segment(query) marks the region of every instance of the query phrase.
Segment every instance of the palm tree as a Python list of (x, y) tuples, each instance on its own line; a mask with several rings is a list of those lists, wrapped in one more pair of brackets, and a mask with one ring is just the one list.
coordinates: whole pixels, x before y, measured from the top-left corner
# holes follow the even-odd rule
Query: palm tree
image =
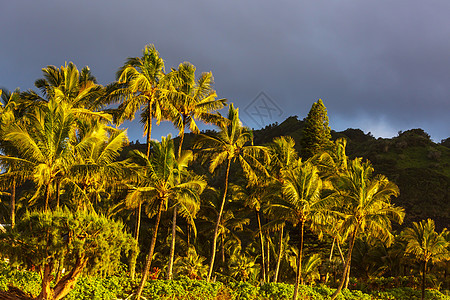
[(184, 206), (193, 217), (199, 206), (199, 196), (206, 184), (202, 177), (188, 175), (186, 169), (187, 164), (181, 161), (176, 159), (175, 155), (173, 142), (169, 136), (162, 139), (160, 143), (152, 142), (152, 152), (150, 158), (138, 151), (133, 152), (133, 159), (142, 166), (143, 171), (137, 184), (126, 198), (130, 205), (138, 205), (144, 203), (147, 205), (146, 210), (149, 214), (156, 214), (155, 226), (152, 237), (150, 247), (140, 285), (136, 294), (136, 298), (139, 299), (142, 293), (150, 268), (152, 260), (162, 211), (167, 209), (169, 202), (175, 199)]
[(27, 170), (31, 170), (34, 180), (38, 187), (33, 199), (35, 199), (43, 189), (45, 202), (44, 209), (48, 210), (52, 184), (61, 173), (65, 173), (68, 168), (74, 160), (73, 152), (75, 136), (76, 120), (75, 116), (71, 110), (67, 109), (67, 105), (52, 100), (45, 106), (36, 107), (33, 114), (28, 114), (26, 121), (18, 122), (8, 127), (4, 133), (3, 137), (15, 150), (18, 156), (1, 156), (1, 159), (10, 163), (19, 164)]
[(31, 90), (22, 93), (21, 97), (30, 102), (32, 106), (40, 106), (45, 105), (52, 100), (58, 103), (64, 103), (72, 112), (76, 117), (79, 122), (85, 122), (110, 121), (112, 116), (100, 110), (106, 105), (105, 91), (103, 87), (97, 83), (96, 79), (86, 65), (80, 72), (74, 63), (70, 62), (59, 68), (52, 66), (48, 66), (42, 69), (43, 77), (35, 81), (35, 85), (40, 91), (42, 96)]
[[(134, 120), (137, 111), (142, 110), (140, 122), (144, 125), (144, 135), (146, 132), (147, 147), (146, 154), (149, 158), (151, 144), (152, 120), (154, 116), (157, 120), (157, 125), (162, 119), (161, 111), (163, 104), (159, 97), (160, 89), (160, 81), (164, 75), (164, 62), (153, 44), (145, 46), (142, 52), (142, 57), (129, 57), (121, 68), (117, 71), (116, 75), (117, 81), (107, 87), (107, 97), (110, 102), (121, 101), (120, 105), (114, 113), (115, 124), (119, 124), (126, 120)], [(141, 219), (141, 204), (136, 209), (136, 222), (134, 236), (137, 241), (139, 240), (139, 234)], [(135, 245), (138, 247), (139, 243)]]
[(205, 145), (208, 147), (201, 150), (210, 161), (209, 170), (212, 174), (218, 166), (226, 163), (225, 177), (223, 194), (220, 208), (216, 223), (213, 237), (211, 259), (207, 279), (208, 283), (211, 277), (214, 265), (216, 250), (216, 246), (219, 228), (227, 195), (231, 163), (237, 161), (242, 168), (245, 174), (251, 182), (255, 182), (257, 178), (254, 168), (265, 171), (264, 166), (257, 158), (257, 154), (262, 154), (268, 160), (266, 147), (249, 145), (253, 140), (253, 136), (252, 132), (249, 128), (242, 126), (239, 117), (239, 112), (231, 103), (228, 113), (227, 122), (220, 125), (220, 131), (216, 136), (202, 135), (200, 140), (197, 143), (196, 147), (200, 148)]
[(300, 227), (300, 238), (297, 262), (297, 273), (293, 299), (297, 299), (299, 285), (304, 283), (301, 275), (302, 265), (304, 226), (307, 221), (311, 221), (316, 213), (321, 209), (321, 198), (322, 182), (319, 176), (318, 169), (308, 161), (304, 163), (299, 159), (295, 168), (290, 170), (286, 170), (282, 172), (284, 179), (282, 186), (282, 191), (285, 201), (278, 204), (273, 204), (274, 208), (280, 211), (284, 211), (285, 218), (293, 224)]
[(428, 219), (420, 222), (413, 222), (412, 227), (405, 229), (402, 233), (403, 238), (407, 241), (406, 252), (415, 256), (419, 261), (423, 262), (422, 283), (422, 294), (421, 299), (424, 300), (425, 288), (425, 281), (427, 269), (427, 264), (433, 259), (434, 263), (443, 259), (447, 259), (449, 255), (449, 252), (447, 248), (449, 244), (444, 235), (445, 231), (439, 234), (435, 230), (434, 220)]
[(136, 113), (139, 109), (144, 109), (141, 119), (144, 126), (147, 137), (147, 155), (149, 157), (152, 126), (152, 120), (154, 116), (157, 120), (158, 124), (162, 119), (161, 113), (163, 105), (158, 94), (160, 91), (160, 81), (164, 75), (164, 62), (159, 53), (153, 45), (147, 45), (142, 52), (142, 57), (128, 57), (124, 65), (118, 70), (116, 75), (117, 79), (117, 86), (111, 88), (110, 98), (115, 99), (122, 99), (123, 101), (119, 106), (115, 115), (116, 123), (121, 123), (125, 120), (133, 120)]
[[(3, 135), (7, 132), (7, 128), (18, 121), (24, 115), (24, 101), (20, 96), (20, 91), (18, 88), (12, 93), (5, 89), (0, 89), (0, 152), (13, 156), (14, 154), (14, 150), (8, 142), (4, 140)], [(10, 190), (9, 194), (10, 198), (10, 217), (11, 227), (14, 228), (16, 216), (16, 187), (25, 181), (30, 175), (27, 169), (17, 162), (7, 161), (0, 159), (0, 164), (3, 164), (2, 169), (7, 171), (1, 174), (0, 175), (0, 180), (3, 190), (8, 189)]]
[[(118, 130), (101, 123), (99, 123), (94, 126), (90, 126), (79, 131), (77, 138), (78, 145), (75, 149), (75, 160), (69, 171), (69, 175), (66, 184), (72, 187), (72, 192), (71, 199), (77, 200), (76, 205), (77, 209), (83, 207), (96, 208), (97, 213), (101, 208), (99, 205), (109, 199), (111, 195), (110, 190), (118, 184), (121, 184), (121, 179), (126, 178), (126, 172), (129, 168), (126, 161), (118, 161), (120, 152), (127, 141), (127, 134), (126, 130)], [(108, 208), (103, 204), (105, 214)]]
[(236, 279), (240, 281), (247, 281), (253, 274), (257, 273), (258, 268), (254, 258), (248, 255), (243, 251), (241, 251), (241, 247), (235, 247), (233, 252), (230, 258), (230, 275)]
[[(318, 269), (322, 262), (322, 261), (319, 254), (315, 253), (304, 261), (304, 264), (302, 261), (301, 278), (308, 283), (312, 284), (316, 279), (320, 279), (320, 274)], [(293, 255), (289, 257), (289, 261), (290, 265), (294, 270), (297, 268), (298, 262), (298, 249), (294, 249), (293, 253), (297, 253), (297, 255)]]
[(175, 70), (166, 75), (165, 81), (166, 87), (163, 92), (170, 103), (172, 109), (163, 111), (164, 117), (173, 123), (179, 131), (180, 140), (178, 150), (178, 156), (180, 156), (184, 138), (185, 129), (188, 127), (190, 131), (196, 134), (200, 133), (196, 120), (217, 125), (224, 121), (222, 117), (215, 112), (225, 106), (226, 99), (217, 99), (217, 93), (212, 89), (213, 77), (211, 72), (203, 73), (196, 81), (195, 74), (196, 68), (188, 62), (184, 62)]
[(175, 261), (175, 269), (177, 273), (181, 274), (186, 275), (191, 279), (200, 279), (207, 275), (208, 267), (202, 263), (206, 260), (206, 258), (198, 255), (194, 247), (189, 247), (187, 257), (178, 257)]
[[(228, 197), (233, 197), (234, 201), (227, 202), (224, 207), (218, 230), (218, 237), (221, 250), (221, 258), (222, 266), (226, 269), (226, 252), (230, 253), (229, 249), (241, 244), (241, 240), (235, 232), (244, 230), (244, 225), (248, 225), (250, 221), (247, 217), (247, 213), (244, 209), (242, 202), (235, 198), (234, 197), (239, 193), (235, 193), (235, 189), (230, 188), (232, 191)], [(214, 232), (213, 229), (217, 221), (221, 205), (220, 191), (210, 188), (208, 193), (203, 196), (202, 213), (198, 218), (203, 222), (199, 224), (199, 227), (203, 228), (203, 235), (209, 238)]]
[[(216, 99), (218, 94), (212, 89), (213, 79), (211, 72), (203, 73), (196, 81), (195, 74), (196, 68), (191, 64), (186, 62), (179, 65), (178, 70), (173, 70), (167, 74), (162, 82), (165, 87), (161, 94), (171, 103), (162, 112), (164, 118), (172, 122), (179, 131), (178, 157), (180, 157), (184, 138), (185, 130), (188, 125), (190, 132), (198, 134), (200, 131), (196, 123), (196, 119), (208, 123), (213, 123), (217, 124), (223, 119), (215, 111), (222, 108), (226, 99)], [(169, 265), (168, 279), (172, 278), (172, 269), (175, 246), (176, 220), (177, 214), (177, 206), (175, 206), (173, 211), (172, 230), (172, 238)]]
[(394, 206), (390, 201), (391, 196), (397, 196), (399, 192), (398, 187), (384, 176), (380, 175), (372, 176), (373, 168), (370, 162), (362, 162), (362, 158), (356, 158), (349, 163), (348, 167), (348, 171), (346, 175), (335, 178), (333, 182), (336, 192), (336, 205), (334, 209), (338, 214), (342, 216), (342, 222), (341, 226), (342, 236), (350, 236), (347, 256), (341, 281), (337, 289), (333, 294), (331, 300), (335, 299), (342, 289), (347, 280), (350, 271), (352, 251), (357, 237), (361, 234), (365, 233), (369, 236), (379, 238), (388, 245), (394, 240), (391, 231), (391, 220), (401, 223), (404, 217), (404, 212), (402, 208)]
[[(278, 197), (282, 198), (281, 187), (284, 181), (282, 173), (294, 167), (297, 163), (298, 155), (295, 149), (295, 142), (293, 138), (288, 136), (283, 136), (275, 138), (269, 146), (271, 161), (269, 168), (269, 172), (274, 180), (273, 186), (270, 190), (279, 191)], [(277, 261), (274, 278), (274, 282), (278, 281), (280, 266), (283, 253), (283, 233), (285, 224), (283, 216), (278, 214), (272, 214), (271, 218), (275, 221), (271, 221), (279, 226), (279, 236)], [(266, 211), (270, 214), (271, 210), (270, 207), (272, 202), (269, 200)]]
[(191, 151), (185, 151), (179, 156), (177, 160), (178, 164), (178, 168), (185, 171), (181, 180), (185, 181), (188, 180), (196, 180), (202, 184), (202, 190), (195, 194), (191, 194), (191, 198), (175, 198), (171, 199), (173, 208), (172, 228), (171, 245), (169, 257), (169, 262), (167, 275), (167, 279), (172, 279), (172, 275), (173, 265), (175, 253), (176, 231), (176, 218), (178, 213), (186, 220), (189, 227), (193, 229), (195, 236), (197, 233), (196, 228), (194, 220), (196, 214), (199, 209), (200, 200), (199, 196), (203, 190), (206, 186), (206, 181), (201, 177), (197, 176), (192, 172), (188, 172), (187, 169), (189, 164), (193, 159), (193, 155)]
[(268, 273), (268, 268), (266, 268), (266, 261), (264, 245), (263, 229), (262, 229), (260, 213), (263, 206), (267, 199), (272, 196), (273, 193), (267, 181), (265, 183), (262, 178), (260, 181), (254, 184), (245, 187), (241, 186), (233, 186), (234, 197), (243, 201), (244, 205), (248, 207), (254, 211), (256, 215), (258, 224), (258, 231), (260, 240), (262, 259), (263, 283), (265, 283), (267, 279), (266, 272)]

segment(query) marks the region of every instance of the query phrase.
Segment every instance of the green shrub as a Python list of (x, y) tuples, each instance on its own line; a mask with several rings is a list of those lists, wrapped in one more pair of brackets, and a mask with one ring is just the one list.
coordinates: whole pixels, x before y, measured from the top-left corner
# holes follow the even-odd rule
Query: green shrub
[(1, 261), (0, 264), (0, 290), (4, 291), (8, 290), (8, 285), (14, 286), (20, 289), (26, 293), (36, 296), (40, 293), (41, 289), (41, 279), (38, 273), (34, 272), (19, 270), (11, 267), (7, 262)]
[(229, 287), (231, 291), (231, 295), (233, 300), (250, 300), (257, 299), (259, 288), (247, 282), (239, 281), (235, 281), (237, 282), (232, 282), (227, 286)]
[[(383, 300), (402, 300), (421, 299), (421, 290), (417, 290), (407, 287), (402, 288), (396, 288), (385, 290), (387, 291), (372, 292), (372, 296), (376, 299)], [(425, 290), (425, 299), (430, 300), (450, 300), (450, 296), (445, 295), (436, 290)]]
[(291, 299), (293, 294), (294, 288), (294, 286), (290, 284), (280, 283), (267, 283), (262, 285), (259, 289), (259, 293), (263, 298), (272, 299)]

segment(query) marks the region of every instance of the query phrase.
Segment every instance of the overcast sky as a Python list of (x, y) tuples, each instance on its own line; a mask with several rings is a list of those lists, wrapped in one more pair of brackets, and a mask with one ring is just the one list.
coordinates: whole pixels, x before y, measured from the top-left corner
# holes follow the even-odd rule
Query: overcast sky
[[(297, 115), (301, 120), (306, 116), (313, 102), (321, 98), (327, 108), (331, 129), (359, 128), (378, 137), (391, 137), (401, 130), (423, 128), (437, 142), (450, 136), (450, 0), (391, 0), (231, 1), (132, 1), (76, 1), (54, 0), (28, 1), (0, 1), (0, 85), (12, 90), (19, 86), (22, 90), (33, 88), (34, 81), (42, 76), (41, 68), (50, 65), (60, 66), (72, 60), (80, 69), (87, 64), (102, 85), (115, 80), (115, 73), (127, 57), (140, 56), (145, 44), (154, 44), (165, 61), (167, 71), (186, 60), (195, 65), (198, 73), (212, 71), (218, 96), (227, 99), (239, 107), (242, 120), (248, 127), (257, 128)], [(142, 129), (137, 122), (129, 126), (129, 135), (132, 140), (142, 137)], [(155, 138), (171, 133), (178, 133), (168, 123), (154, 132)]]

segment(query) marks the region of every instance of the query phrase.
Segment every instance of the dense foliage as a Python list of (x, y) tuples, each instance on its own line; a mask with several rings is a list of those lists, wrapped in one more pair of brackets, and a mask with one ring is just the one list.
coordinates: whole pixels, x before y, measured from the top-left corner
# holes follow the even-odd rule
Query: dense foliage
[[(294, 117), (255, 132), (242, 125), (238, 109), (230, 102), (227, 117), (218, 112), (227, 102), (217, 98), (211, 72), (196, 77), (194, 65), (183, 63), (166, 74), (163, 61), (153, 44), (144, 49), (142, 57), (128, 58), (117, 74), (117, 80), (105, 87), (99, 85), (87, 66), (80, 71), (72, 62), (61, 67), (47, 66), (35, 84), (40, 92), (2, 91), (0, 110), (0, 191), (1, 249), (0, 299), (111, 299), (115, 298), (180, 299), (408, 299), (419, 296), (445, 300), (437, 290), (449, 291), (449, 249), (448, 212), (450, 149), (431, 142), (428, 135), (420, 129), (408, 131), (391, 140), (376, 139), (357, 130), (347, 130), (341, 133), (330, 132), (326, 108), (321, 100), (317, 101), (303, 122)], [(140, 110), (147, 139), (145, 144), (129, 144), (126, 131), (115, 128)], [(159, 141), (151, 140), (152, 121), (169, 120), (179, 132), (178, 138), (164, 137)], [(197, 121), (214, 124), (218, 131), (199, 132)], [(420, 221), (431, 216), (436, 217), (436, 228), (432, 220)], [(118, 108), (106, 107), (115, 102)]]

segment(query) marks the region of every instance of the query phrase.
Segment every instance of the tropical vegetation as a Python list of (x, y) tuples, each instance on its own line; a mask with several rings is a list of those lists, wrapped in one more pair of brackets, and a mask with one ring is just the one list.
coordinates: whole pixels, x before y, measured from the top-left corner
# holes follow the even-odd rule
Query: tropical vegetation
[[(304, 122), (294, 118), (254, 131), (242, 124), (238, 108), (226, 99), (218, 98), (211, 71), (196, 77), (194, 66), (186, 61), (166, 73), (163, 60), (154, 45), (147, 45), (139, 57), (128, 58), (118, 70), (116, 81), (105, 86), (99, 85), (87, 66), (79, 71), (73, 63), (42, 68), (43, 77), (34, 83), (38, 91), (1, 90), (0, 117), (0, 299), (331, 299), (449, 299), (450, 237), (445, 218), (421, 220), (407, 218), (411, 208), (406, 200), (399, 201), (404, 185), (397, 173), (390, 179), (378, 171), (387, 169), (389, 148), (406, 149), (408, 144), (429, 147), (426, 158), (435, 161), (435, 170), (445, 177), (448, 171), (436, 162), (447, 162), (450, 152), (444, 144), (432, 148), (424, 133), (417, 130), (399, 134), (393, 145), (380, 140), (374, 151), (358, 157), (357, 137), (363, 142), (372, 138), (356, 131), (334, 132), (329, 129), (327, 111), (321, 99), (315, 102)], [(118, 128), (124, 120), (132, 120), (139, 111), (146, 136), (145, 145), (129, 143), (126, 130)], [(171, 121), (180, 134), (175, 139), (168, 135), (159, 140), (151, 139), (152, 123)], [(216, 130), (201, 131), (198, 122), (213, 125)], [(390, 159), (407, 159), (406, 153), (395, 153)], [(410, 160), (412, 173), (420, 159)], [(443, 180), (441, 185), (448, 198), (448, 185)]]

